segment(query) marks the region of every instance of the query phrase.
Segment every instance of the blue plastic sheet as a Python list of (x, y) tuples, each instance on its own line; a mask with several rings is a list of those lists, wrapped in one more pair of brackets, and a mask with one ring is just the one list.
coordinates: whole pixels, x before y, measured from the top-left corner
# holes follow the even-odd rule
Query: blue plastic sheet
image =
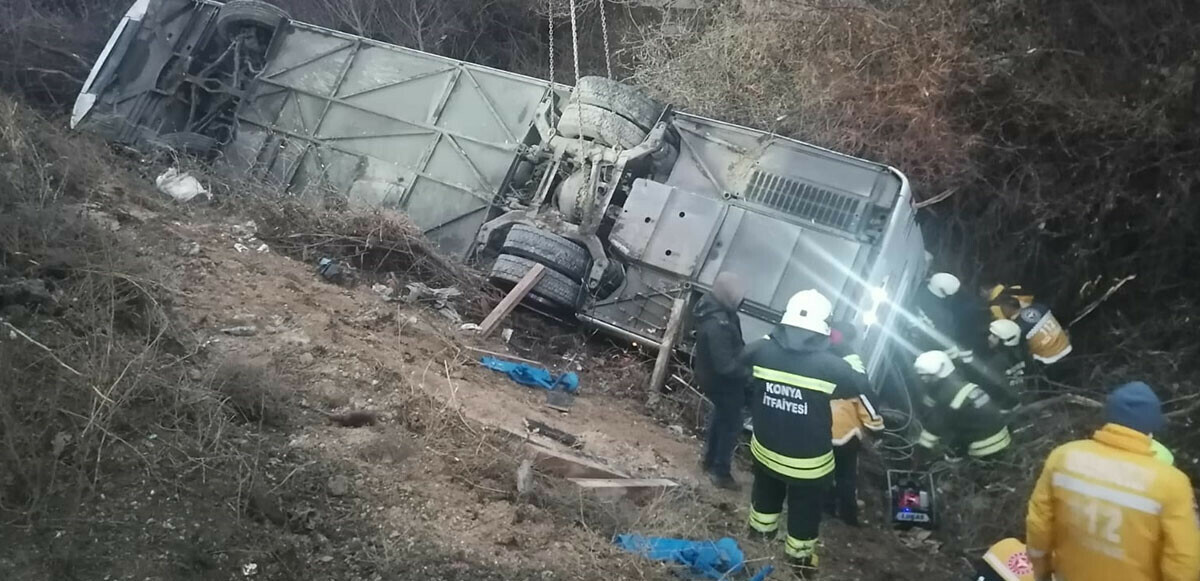
[(482, 357), (479, 363), (488, 368), (506, 374), (514, 381), (524, 385), (546, 389), (551, 391), (560, 390), (575, 394), (579, 387), (579, 377), (573, 372), (568, 372), (556, 377), (546, 369), (521, 363), (506, 361), (492, 357)]
[[(726, 537), (715, 541), (695, 541), (671, 538), (649, 537), (633, 534), (623, 534), (616, 537), (614, 541), (618, 546), (627, 551), (639, 554), (653, 560), (671, 562), (686, 566), (693, 575), (714, 579), (728, 579), (743, 569), (746, 560), (735, 539)], [(754, 579), (758, 580), (765, 579), (771, 570), (763, 570)]]

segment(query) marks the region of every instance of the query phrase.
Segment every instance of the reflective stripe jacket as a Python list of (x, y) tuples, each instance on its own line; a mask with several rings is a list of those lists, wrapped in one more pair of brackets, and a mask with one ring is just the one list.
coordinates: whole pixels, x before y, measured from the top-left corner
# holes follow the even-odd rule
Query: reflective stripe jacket
[(996, 285), (988, 292), (988, 308), (994, 320), (1015, 318), (1020, 308), (1028, 307), (1034, 302), (1034, 296), (1026, 291), (1019, 285)]
[(1001, 407), (1010, 408), (1021, 402), (1019, 396), (1023, 389), (1028, 355), (1026, 350), (1020, 346), (1012, 347), (999, 345), (990, 348), (972, 364), (966, 366), (967, 377), (978, 384), (994, 398)]
[(917, 444), (931, 450), (944, 442), (956, 455), (966, 454), (978, 458), (989, 456), (1005, 449), (1011, 442), (1011, 437), (999, 408), (988, 394), (976, 384), (964, 381), (956, 372), (927, 387), (927, 394), (922, 399), (924, 413), (922, 417), (923, 429)]
[[(884, 423), (866, 394), (860, 394), (858, 398), (833, 400), (831, 404), (832, 418), (832, 442), (834, 446), (841, 446), (856, 438), (863, 438), (865, 429), (876, 433), (884, 428)], [(836, 346), (832, 349), (857, 372), (865, 374), (865, 367), (860, 357), (846, 346)]]
[(1197, 521), (1192, 487), (1186, 475), (1152, 456), (1150, 436), (1116, 424), (1107, 424), (1089, 439), (1070, 442), (1055, 449), (1048, 458), (1030, 500), (1027, 518), (1027, 546), (1039, 578), (1048, 578), (1050, 572), (1067, 581), (1116, 580), (1125, 581), (1195, 581), (1200, 578), (1200, 525)]
[(1051, 364), (1060, 360), (1071, 352), (1072, 348), (1068, 334), (1051, 312), (1049, 308), (1044, 305), (1035, 303), (1030, 306), (1021, 309), (1016, 320), (1022, 331), (1029, 350), (1033, 358), (1044, 364)]
[(831, 350), (828, 337), (797, 328), (780, 325), (767, 337), (749, 345), (746, 350), (746, 359), (752, 366), (754, 393), (752, 404), (754, 432), (751, 442), (751, 452), (759, 463), (786, 479), (811, 480), (825, 477), (833, 471), (831, 400), (837, 398), (854, 398), (867, 391), (866, 375), (858, 372)]
[(865, 395), (861, 395), (857, 398), (833, 400), (831, 404), (832, 410), (832, 443), (836, 446), (840, 446), (855, 438), (862, 438), (865, 430), (876, 432), (881, 430), (885, 427), (882, 418), (878, 415)]

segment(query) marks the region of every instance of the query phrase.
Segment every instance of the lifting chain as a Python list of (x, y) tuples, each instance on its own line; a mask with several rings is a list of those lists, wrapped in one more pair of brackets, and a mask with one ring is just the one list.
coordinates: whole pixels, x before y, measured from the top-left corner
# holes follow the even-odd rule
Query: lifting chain
[(610, 80), (613, 76), (611, 58), (611, 53), (609, 43), (609, 36), (606, 17), (606, 0), (599, 0), (599, 9), (604, 48), (604, 53), (607, 76)]
[(555, 47), (554, 42), (555, 38), (554, 17), (554, 0), (548, 0), (548, 16), (549, 38), (549, 81), (553, 84), (555, 80)]
[(578, 31), (576, 0), (569, 0), (570, 15), (572, 39), (574, 63), (575, 84), (577, 85), (580, 77), (579, 54)]

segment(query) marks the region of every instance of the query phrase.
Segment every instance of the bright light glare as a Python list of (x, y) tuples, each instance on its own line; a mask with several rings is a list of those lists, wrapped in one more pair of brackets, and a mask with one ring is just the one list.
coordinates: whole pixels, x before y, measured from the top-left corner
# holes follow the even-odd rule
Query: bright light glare
[(869, 327), (874, 325), (878, 323), (877, 314), (874, 308), (863, 313), (862, 319), (864, 324)]
[(874, 287), (870, 289), (870, 295), (873, 302), (877, 303), (882, 303), (887, 300), (887, 295), (886, 290), (882, 287)]

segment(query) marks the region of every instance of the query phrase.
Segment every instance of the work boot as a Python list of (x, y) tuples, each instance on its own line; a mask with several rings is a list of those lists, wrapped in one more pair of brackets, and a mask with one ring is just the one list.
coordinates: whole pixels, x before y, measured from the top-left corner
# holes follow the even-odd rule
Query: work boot
[(709, 478), (713, 485), (722, 489), (734, 491), (741, 491), (741, 486), (730, 474), (718, 474), (710, 472), (709, 474)]
[(774, 542), (778, 531), (762, 532), (750, 527), (747, 532), (748, 540), (763, 543), (770, 543)]
[(814, 555), (810, 557), (797, 558), (793, 557), (788, 559), (788, 564), (793, 573), (800, 579), (806, 581), (811, 581), (818, 578), (817, 557)]

